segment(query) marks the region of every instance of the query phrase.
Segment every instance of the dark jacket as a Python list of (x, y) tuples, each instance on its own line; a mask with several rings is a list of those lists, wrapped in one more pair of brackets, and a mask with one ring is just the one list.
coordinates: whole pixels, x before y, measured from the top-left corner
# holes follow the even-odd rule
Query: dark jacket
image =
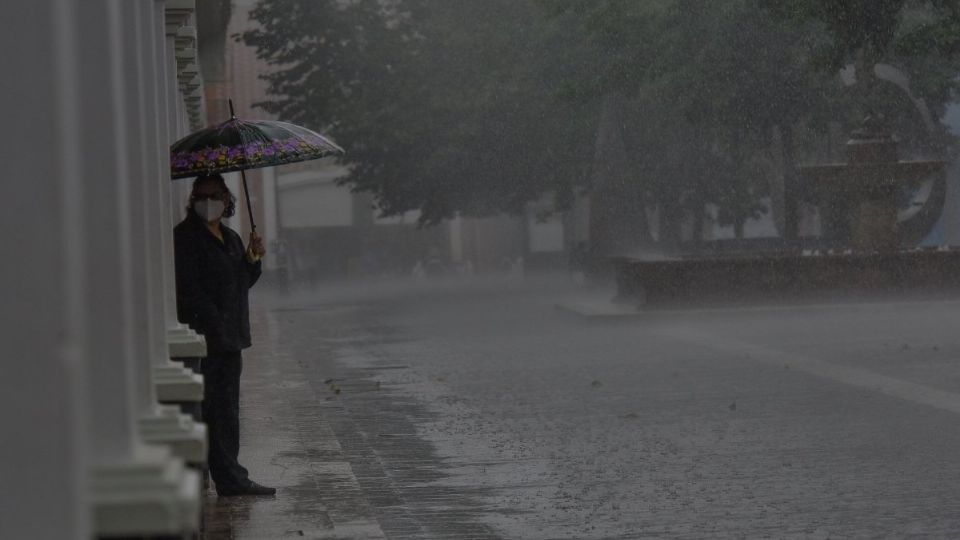
[(232, 351), (238, 351), (251, 345), (248, 303), (248, 290), (258, 279), (261, 273), (261, 262), (251, 263), (247, 260), (242, 240), (236, 232), (222, 224), (223, 243), (214, 236), (199, 217), (189, 212), (188, 217), (174, 228), (176, 283), (178, 320), (205, 336), (209, 355)]

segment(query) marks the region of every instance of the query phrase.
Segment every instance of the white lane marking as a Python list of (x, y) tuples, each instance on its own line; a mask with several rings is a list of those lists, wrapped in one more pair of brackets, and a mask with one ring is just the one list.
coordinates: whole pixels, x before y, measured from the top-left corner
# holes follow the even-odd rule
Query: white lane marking
[(572, 312), (585, 317), (625, 317), (643, 320), (655, 320), (659, 317), (724, 314), (729, 313), (773, 312), (834, 311), (852, 310), (856, 311), (889, 308), (906, 308), (920, 306), (946, 307), (953, 306), (960, 307), (960, 299), (950, 298), (910, 299), (881, 299), (877, 298), (847, 299), (830, 302), (792, 302), (761, 304), (726, 304), (680, 307), (668, 306), (648, 308), (638, 307), (632, 304), (615, 303), (607, 297), (572, 297), (555, 303), (554, 307), (559, 310)]
[(947, 411), (960, 414), (960, 394), (942, 390), (892, 377), (866, 370), (825, 361), (803, 354), (791, 353), (765, 346), (709, 334), (693, 328), (681, 329), (661, 329), (657, 333), (662, 336), (696, 344), (703, 347), (727, 353), (747, 354), (750, 360), (781, 366), (785, 366), (832, 381), (876, 391), (886, 395)]
[(750, 312), (796, 312), (809, 311), (874, 310), (882, 308), (905, 308), (921, 306), (925, 307), (954, 306), (960, 307), (960, 300), (954, 299), (902, 300), (890, 300), (864, 299), (860, 301), (852, 300), (845, 301), (812, 303), (793, 303), (746, 305), (723, 305), (683, 308), (657, 308), (645, 310), (641, 309), (636, 311), (636, 315), (654, 316), (658, 314), (669, 315), (715, 314)]

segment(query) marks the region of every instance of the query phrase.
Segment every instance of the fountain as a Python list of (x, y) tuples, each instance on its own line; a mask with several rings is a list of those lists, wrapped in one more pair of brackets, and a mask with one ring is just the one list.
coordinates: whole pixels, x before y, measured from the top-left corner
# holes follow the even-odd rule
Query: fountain
[[(825, 240), (833, 249), (848, 246), (856, 252), (893, 252), (916, 243), (919, 239), (909, 240), (899, 235), (897, 214), (904, 187), (916, 188), (921, 180), (944, 169), (946, 162), (941, 160), (903, 161), (898, 159), (897, 143), (881, 116), (868, 115), (860, 129), (854, 131), (846, 146), (847, 163), (805, 166), (801, 168), (801, 174), (808, 184), (809, 202), (817, 205), (820, 211)], [(943, 189), (931, 194), (932, 205), (938, 203), (936, 218), (942, 209)]]
[[(916, 247), (940, 216), (945, 198), (944, 160), (899, 160), (897, 143), (881, 116), (868, 116), (861, 128), (853, 132), (846, 146), (847, 163), (805, 166), (800, 168), (802, 200), (819, 208), (822, 236), (814, 242), (785, 244), (778, 250), (705, 255), (698, 254), (652, 257), (613, 257), (617, 283), (617, 302), (631, 302), (645, 309), (664, 305), (796, 300), (819, 300), (853, 296), (940, 294), (960, 291), (960, 251), (945, 249), (920, 249)], [(926, 202), (909, 220), (899, 218), (901, 197), (907, 187), (916, 189), (925, 179), (930, 187)], [(931, 175), (939, 176), (930, 183)]]

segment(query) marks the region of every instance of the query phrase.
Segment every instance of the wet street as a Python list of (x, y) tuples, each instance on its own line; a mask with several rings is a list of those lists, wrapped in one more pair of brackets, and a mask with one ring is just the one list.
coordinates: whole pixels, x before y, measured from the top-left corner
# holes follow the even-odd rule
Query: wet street
[(557, 280), (534, 285), (505, 282), (331, 288), (281, 297), (263, 293), (253, 299), (255, 346), (245, 353), (242, 459), (256, 480), (279, 487), (275, 498), (206, 499), (207, 538), (574, 539), (633, 538), (957, 538), (960, 531), (960, 301), (882, 302), (661, 312), (622, 318), (582, 318), (555, 307), (573, 291)]

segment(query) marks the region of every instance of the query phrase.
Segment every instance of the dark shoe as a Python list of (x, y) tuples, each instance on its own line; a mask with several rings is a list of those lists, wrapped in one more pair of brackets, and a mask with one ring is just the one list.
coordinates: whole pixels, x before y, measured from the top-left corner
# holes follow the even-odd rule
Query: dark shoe
[(264, 486), (252, 481), (250, 481), (247, 485), (239, 488), (219, 489), (217, 491), (218, 496), (222, 497), (241, 496), (264, 496), (273, 495), (277, 492), (275, 488)]

